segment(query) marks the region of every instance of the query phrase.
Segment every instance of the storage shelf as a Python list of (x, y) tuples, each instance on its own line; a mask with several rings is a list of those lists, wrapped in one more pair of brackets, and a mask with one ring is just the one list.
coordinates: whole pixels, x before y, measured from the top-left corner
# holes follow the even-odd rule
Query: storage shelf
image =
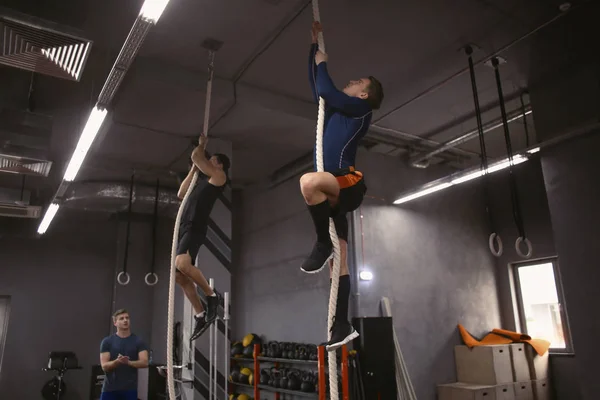
[[(314, 365), (318, 365), (318, 361), (314, 360), (300, 360), (294, 359), (274, 358), (258, 356), (258, 360), (261, 362), (269, 362), (287, 364), (295, 364)], [(231, 357), (231, 360), (243, 362), (252, 362), (255, 360), (251, 358), (241, 358)]]
[[(279, 394), (287, 394), (317, 399), (322, 399), (326, 398), (326, 380), (325, 382), (327, 359), (324, 345), (318, 347), (318, 361), (312, 360), (302, 360), (282, 358), (275, 358), (260, 356), (260, 345), (255, 343), (252, 358), (244, 358), (230, 357), (233, 362), (237, 362), (249, 364), (251, 363), (254, 369), (254, 375), (255, 379), (252, 385), (231, 382), (231, 387), (237, 386), (243, 388), (253, 389), (254, 397), (260, 399), (260, 391), (263, 390), (276, 394), (276, 399), (279, 400)], [(260, 367), (261, 362), (266, 363), (294, 364), (298, 365), (313, 366), (318, 368), (319, 383), (315, 392), (303, 392), (299, 390), (292, 390), (263, 385), (256, 380), (259, 375)], [(341, 361), (339, 367), (342, 373), (342, 391), (347, 398), (349, 392), (348, 373), (348, 353), (347, 346), (343, 346)]]
[(318, 398), (318, 393), (316, 392), (309, 392), (311, 393), (294, 390), (285, 389), (277, 388), (271, 386), (265, 385), (258, 385), (259, 389), (275, 392), (294, 395), (314, 398)]
[[(276, 392), (284, 394), (289, 394), (301, 396), (314, 398), (318, 398), (318, 392), (303, 392), (301, 391), (277, 388), (267, 385), (258, 385), (259, 389), (272, 392)], [(255, 387), (252, 385), (233, 382), (229, 382), (229, 384), (249, 389), (253, 389)]]
[(265, 357), (259, 356), (258, 359), (260, 361), (271, 362), (275, 362), (287, 364), (302, 364), (317, 365), (319, 361), (313, 360), (301, 360), (293, 359), (275, 358)]
[(252, 389), (255, 387), (252, 385), (247, 384), (239, 383), (228, 381), (228, 384), (231, 385), (239, 386), (247, 388)]

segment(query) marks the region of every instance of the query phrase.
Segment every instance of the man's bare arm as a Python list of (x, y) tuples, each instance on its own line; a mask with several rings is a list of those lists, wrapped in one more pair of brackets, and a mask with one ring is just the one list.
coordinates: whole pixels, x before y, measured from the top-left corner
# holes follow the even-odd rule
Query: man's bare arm
[(192, 165), (188, 174), (181, 184), (179, 189), (178, 192), (178, 198), (182, 200), (187, 192), (189, 188), (194, 173), (196, 169), (196, 165)]
[(117, 360), (110, 361), (110, 352), (105, 352), (100, 354), (101, 368), (106, 372), (108, 372), (115, 369), (119, 364)]
[(200, 145), (194, 149), (191, 157), (192, 161), (197, 168), (203, 173), (209, 177), (209, 182), (216, 186), (221, 186), (225, 183), (227, 179), (225, 174), (223, 170), (217, 168), (206, 158), (205, 154), (206, 138), (202, 137), (200, 139)]
[(128, 365), (135, 368), (147, 368), (148, 366), (148, 351), (144, 350), (138, 353), (138, 357), (139, 359), (135, 361), (129, 361)]

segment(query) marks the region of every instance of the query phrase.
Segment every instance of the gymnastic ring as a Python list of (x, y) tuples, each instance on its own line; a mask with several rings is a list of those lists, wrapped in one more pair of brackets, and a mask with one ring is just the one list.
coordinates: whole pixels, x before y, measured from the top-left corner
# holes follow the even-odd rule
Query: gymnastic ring
[[(526, 258), (530, 258), (532, 254), (532, 247), (531, 243), (528, 238), (519, 237), (516, 239), (515, 246), (516, 251), (521, 257)], [(521, 243), (523, 243), (524, 242), (526, 244), (527, 248), (527, 253), (524, 254), (521, 250)]]
[[(128, 273), (124, 271), (123, 271), (118, 274), (117, 279), (118, 283), (122, 285), (127, 285), (130, 281), (130, 277)], [(124, 274), (126, 277), (126, 281), (124, 282), (121, 281), (121, 278)]]
[[(152, 272), (153, 273), (147, 273), (145, 277), (145, 283), (149, 286), (153, 286), (158, 283), (158, 277), (156, 273)], [(154, 277), (154, 281), (151, 283), (149, 279), (150, 275)]]
[[(502, 241), (500, 237), (497, 233), (493, 232), (495, 233), (490, 234), (488, 242), (489, 244), (489, 248), (492, 254), (497, 257), (501, 256), (503, 252), (503, 245)], [(496, 249), (496, 244), (498, 248), (498, 250), (496, 250)]]

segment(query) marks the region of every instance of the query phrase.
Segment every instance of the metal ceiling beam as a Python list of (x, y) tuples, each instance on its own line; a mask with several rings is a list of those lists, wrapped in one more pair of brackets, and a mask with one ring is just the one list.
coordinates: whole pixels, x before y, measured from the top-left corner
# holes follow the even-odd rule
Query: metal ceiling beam
[[(278, 93), (243, 82), (236, 82), (236, 103), (248, 105), (283, 113), (287, 115), (312, 121), (316, 121), (316, 104), (310, 101)], [(204, 91), (207, 75), (205, 71), (191, 70), (175, 64), (152, 58), (138, 56), (131, 70), (134, 79), (153, 81), (159, 82), (193, 91)], [(404, 145), (415, 146), (421, 151), (432, 149), (442, 143), (390, 128), (372, 125), (368, 137), (375, 140), (383, 134), (396, 139)], [(228, 90), (234, 85), (233, 81), (219, 76), (215, 74), (213, 90), (213, 98), (232, 96), (232, 92)], [(471, 158), (478, 154), (455, 148), (447, 157), (466, 156)]]

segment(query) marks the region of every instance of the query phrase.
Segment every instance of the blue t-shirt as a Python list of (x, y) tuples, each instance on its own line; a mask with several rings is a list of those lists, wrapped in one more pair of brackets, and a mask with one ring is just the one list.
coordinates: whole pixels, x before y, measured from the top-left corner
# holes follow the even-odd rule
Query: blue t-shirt
[[(324, 172), (334, 172), (354, 165), (359, 141), (367, 134), (372, 118), (372, 109), (366, 100), (356, 97), (349, 96), (335, 87), (327, 69), (327, 62), (323, 62), (316, 66), (315, 61), (315, 55), (318, 49), (317, 44), (312, 44), (309, 55), (309, 77), (314, 101), (318, 103), (319, 97), (323, 97), (325, 101), (325, 108), (323, 142), (323, 156)], [(314, 153), (316, 171), (316, 147)]]
[[(135, 361), (139, 359), (139, 352), (143, 351), (148, 349), (146, 345), (140, 338), (133, 334), (123, 339), (114, 333), (102, 340), (100, 347), (100, 353), (110, 352), (110, 361), (117, 359), (119, 354), (129, 357), (130, 361)], [(126, 365), (119, 365), (117, 368), (105, 373), (105, 378), (102, 390), (104, 392), (114, 391), (137, 390), (137, 381), (138, 373), (136, 368)]]

